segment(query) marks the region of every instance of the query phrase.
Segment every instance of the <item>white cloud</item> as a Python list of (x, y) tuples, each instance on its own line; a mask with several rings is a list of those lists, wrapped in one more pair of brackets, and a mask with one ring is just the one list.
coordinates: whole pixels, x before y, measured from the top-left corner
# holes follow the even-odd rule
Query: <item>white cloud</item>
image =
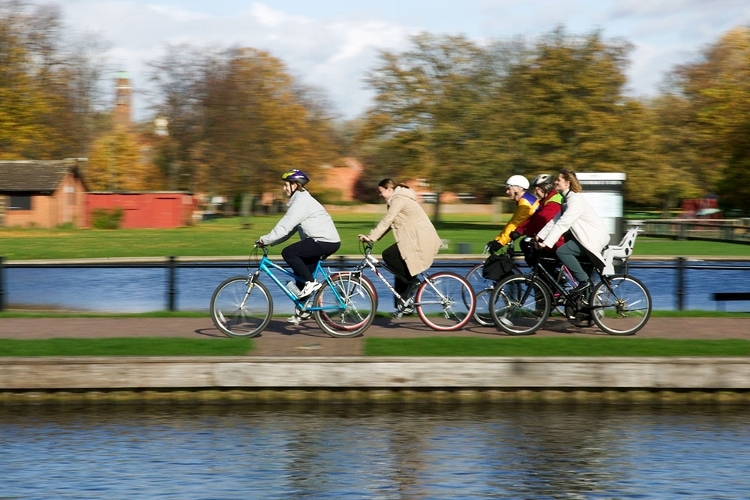
[(291, 73), (306, 83), (323, 88), (346, 118), (360, 114), (370, 102), (371, 94), (363, 82), (366, 73), (376, 65), (378, 49), (401, 51), (408, 47), (410, 35), (420, 32), (463, 34), (474, 40), (507, 39), (517, 36), (536, 37), (562, 25), (572, 34), (581, 34), (600, 29), (605, 38), (622, 37), (634, 44), (629, 71), (629, 86), (636, 95), (655, 94), (664, 74), (678, 64), (696, 58), (700, 50), (733, 27), (750, 24), (750, 4), (745, 0), (591, 0), (465, 0), (461, 3), (450, 0), (382, 0), (376, 4), (363, 0), (350, 0), (345, 3), (335, 0), (268, 0), (264, 2), (243, 0), (65, 0), (62, 11), (67, 23), (77, 30), (96, 31), (112, 43), (111, 57), (115, 71), (126, 69), (131, 74), (136, 92), (136, 111), (139, 119), (145, 117), (145, 106), (137, 92), (146, 83), (146, 63), (162, 56), (166, 44), (186, 43), (195, 46), (247, 46), (267, 51), (284, 62)]

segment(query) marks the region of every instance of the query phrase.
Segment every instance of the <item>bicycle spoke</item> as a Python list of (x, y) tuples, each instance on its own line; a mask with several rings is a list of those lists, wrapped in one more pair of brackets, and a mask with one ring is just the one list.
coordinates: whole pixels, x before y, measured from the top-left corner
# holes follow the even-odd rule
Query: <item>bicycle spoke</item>
[(499, 282), (496, 286), (490, 301), (490, 312), (496, 327), (511, 335), (530, 335), (537, 331), (545, 322), (550, 312), (550, 299), (545, 287), (527, 276), (511, 276)]
[(374, 298), (370, 289), (371, 284), (364, 282), (352, 272), (333, 276), (330, 282), (325, 282), (314, 298), (315, 309), (314, 316), (320, 328), (333, 337), (351, 337), (359, 335), (372, 325), (376, 311)]
[(251, 337), (258, 334), (267, 327), (272, 315), (272, 299), (265, 285), (259, 282), (250, 285), (247, 276), (236, 276), (226, 280), (216, 288), (212, 296), (210, 304), (211, 317), (216, 327), (226, 335), (232, 337)]
[(602, 330), (611, 335), (633, 335), (644, 326), (650, 317), (652, 305), (650, 295), (644, 284), (632, 276), (615, 276), (609, 278), (610, 286), (603, 282), (598, 284), (592, 294), (591, 302), (593, 319)]
[(414, 304), (422, 321), (431, 328), (438, 331), (452, 331), (462, 328), (471, 318), (475, 309), (475, 297), (470, 285), (463, 277), (451, 272), (441, 272), (432, 275), (419, 287)]

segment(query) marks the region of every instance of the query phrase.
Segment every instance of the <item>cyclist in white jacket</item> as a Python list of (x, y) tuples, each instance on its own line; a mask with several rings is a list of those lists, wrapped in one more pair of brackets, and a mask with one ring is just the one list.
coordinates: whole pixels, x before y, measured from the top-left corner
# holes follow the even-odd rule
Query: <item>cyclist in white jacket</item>
[(280, 244), (290, 238), (297, 231), (301, 240), (286, 247), (281, 252), (282, 257), (296, 275), (306, 281), (295, 283), (300, 290), (299, 298), (309, 296), (322, 285), (315, 281), (312, 274), (321, 258), (333, 254), (340, 248), (341, 240), (331, 216), (320, 203), (311, 196), (304, 186), (309, 182), (309, 178), (301, 171), (296, 169), (285, 172), (282, 176), (284, 183), (284, 191), (289, 198), (287, 212), (269, 233), (259, 238), (258, 243), (263, 246)]
[(603, 220), (587, 202), (581, 193), (582, 189), (574, 171), (567, 169), (561, 169), (555, 182), (555, 188), (563, 197), (562, 208), (561, 212), (544, 226), (537, 235), (536, 239), (540, 248), (553, 248), (560, 237), (565, 234), (566, 243), (557, 249), (556, 253), (561, 262), (566, 265), (579, 283), (571, 292), (581, 293), (591, 286), (590, 276), (582, 267), (579, 260), (583, 259), (590, 262), (600, 270), (604, 267), (603, 249), (607, 246), (610, 240), (610, 236)]

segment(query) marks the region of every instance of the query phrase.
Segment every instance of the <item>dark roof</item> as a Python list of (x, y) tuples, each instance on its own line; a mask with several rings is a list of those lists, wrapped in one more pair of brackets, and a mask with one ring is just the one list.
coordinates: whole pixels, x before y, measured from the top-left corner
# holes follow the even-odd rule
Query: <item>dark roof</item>
[(22, 161), (0, 161), (0, 192), (54, 192), (58, 187), (67, 173), (74, 169), (77, 170), (77, 160), (51, 160), (47, 161), (29, 160)]

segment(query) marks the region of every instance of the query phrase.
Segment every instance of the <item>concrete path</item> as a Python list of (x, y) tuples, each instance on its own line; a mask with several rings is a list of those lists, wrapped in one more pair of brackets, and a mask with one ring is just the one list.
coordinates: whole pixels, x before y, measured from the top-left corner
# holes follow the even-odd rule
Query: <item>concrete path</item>
[[(410, 317), (401, 319), (377, 318), (372, 326), (365, 332), (365, 336), (351, 339), (332, 338), (321, 331), (312, 319), (299, 325), (292, 325), (285, 322), (284, 318), (274, 319), (266, 330), (254, 339), (257, 347), (253, 352), (253, 356), (358, 356), (362, 354), (363, 339), (369, 337), (396, 338), (435, 336), (464, 336), (506, 339), (510, 337), (492, 327), (482, 327), (473, 323), (465, 329), (457, 332), (437, 332), (428, 328), (417, 318)], [(126, 336), (145, 337), (162, 336), (225, 339), (209, 318), (0, 318), (0, 338), (14, 338), (33, 339), (59, 337), (82, 338), (121, 337)], [(651, 318), (646, 326), (634, 336), (621, 338), (728, 339), (750, 339), (750, 315), (746, 318)], [(562, 318), (551, 318), (544, 330), (537, 332), (536, 337), (548, 336), (585, 337), (609, 337), (596, 327), (578, 328)]]

